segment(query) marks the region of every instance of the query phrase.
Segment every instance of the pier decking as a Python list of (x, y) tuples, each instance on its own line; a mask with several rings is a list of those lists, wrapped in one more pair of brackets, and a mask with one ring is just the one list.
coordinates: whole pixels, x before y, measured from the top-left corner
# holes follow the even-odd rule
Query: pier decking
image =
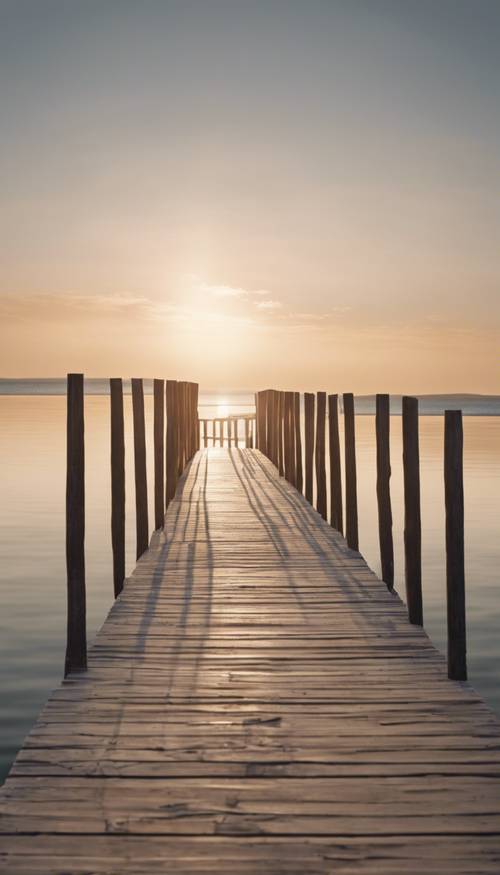
[(445, 661), (421, 628), (408, 624), (405, 608), (364, 562), (257, 450), (208, 448), (195, 454), (168, 510), (165, 533), (156, 534), (116, 602), (89, 652), (88, 672), (72, 675), (54, 692), (18, 756), (2, 792), (0, 871), (16, 873), (250, 873), (294, 875), (316, 873), (498, 873), (500, 869), (500, 723), (467, 683), (448, 681)]

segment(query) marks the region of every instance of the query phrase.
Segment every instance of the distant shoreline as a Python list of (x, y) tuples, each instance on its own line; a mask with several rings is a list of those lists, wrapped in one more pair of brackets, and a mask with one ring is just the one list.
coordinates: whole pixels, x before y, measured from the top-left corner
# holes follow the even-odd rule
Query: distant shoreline
[[(500, 395), (488, 395), (467, 393), (416, 394), (419, 401), (420, 414), (425, 415), (441, 415), (445, 409), (461, 409), (465, 416), (500, 416)], [(0, 396), (64, 396), (66, 392), (66, 378), (0, 378)], [(248, 389), (235, 390), (225, 389), (216, 390), (200, 389), (200, 399), (203, 406), (217, 406), (221, 403), (210, 400), (215, 396), (226, 396), (226, 405), (240, 407), (253, 405), (253, 391)], [(105, 378), (86, 378), (85, 383), (85, 394), (90, 395), (109, 396), (109, 380)], [(360, 415), (373, 415), (375, 411), (375, 395), (355, 395), (355, 412)], [(391, 397), (391, 414), (401, 415), (401, 395), (394, 393)], [(144, 394), (153, 394), (153, 379), (144, 379)], [(123, 380), (124, 394), (130, 394), (130, 380)]]

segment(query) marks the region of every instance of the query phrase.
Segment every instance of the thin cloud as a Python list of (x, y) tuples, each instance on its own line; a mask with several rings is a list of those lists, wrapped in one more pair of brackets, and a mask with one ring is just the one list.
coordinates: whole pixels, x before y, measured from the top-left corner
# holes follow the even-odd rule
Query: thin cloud
[(271, 299), (267, 299), (256, 304), (257, 309), (261, 310), (270, 311), (276, 310), (282, 308), (282, 303), (276, 300)]

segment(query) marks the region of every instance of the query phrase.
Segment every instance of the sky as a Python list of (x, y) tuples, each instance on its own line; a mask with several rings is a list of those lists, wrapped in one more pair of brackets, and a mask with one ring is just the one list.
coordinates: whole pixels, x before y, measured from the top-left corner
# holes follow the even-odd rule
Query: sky
[(500, 0), (187, 0), (0, 0), (0, 376), (57, 376), (80, 370), (91, 376), (150, 376), (197, 380), (206, 388), (265, 388), (367, 392), (500, 392)]

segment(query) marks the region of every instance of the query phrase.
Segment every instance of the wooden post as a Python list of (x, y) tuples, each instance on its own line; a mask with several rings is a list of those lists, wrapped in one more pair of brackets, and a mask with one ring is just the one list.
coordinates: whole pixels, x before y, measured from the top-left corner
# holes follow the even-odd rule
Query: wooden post
[(280, 435), (279, 428), (280, 404), (280, 392), (273, 389), (272, 400), (273, 437), (273, 457), (274, 465), (279, 469), (279, 439)]
[(304, 393), (304, 400), (305, 426), (305, 498), (312, 506), (313, 500), (313, 469), (314, 447), (314, 423), (315, 397), (313, 393)]
[(234, 421), (234, 445), (237, 449), (239, 446), (238, 427), (239, 421), (237, 417)]
[(420, 497), (419, 446), (418, 399), (410, 397), (403, 397), (402, 402), (403, 462), (405, 520), (404, 525), (405, 571), (406, 597), (409, 621), (413, 624), (423, 626), (423, 613), (421, 567), (421, 520)]
[(221, 417), (221, 419), (219, 419), (219, 443), (220, 447), (224, 447), (224, 421)]
[(446, 531), (447, 618), (448, 632), (448, 678), (455, 680), (467, 680), (466, 647), (465, 578), (464, 561), (464, 506), (463, 483), (463, 442), (462, 411), (445, 410), (445, 451), (444, 468), (445, 490)]
[(193, 393), (193, 456), (200, 448), (200, 428), (198, 414), (199, 390), (199, 385), (194, 382), (192, 391)]
[(285, 472), (284, 438), (284, 426), (285, 404), (285, 394), (283, 391), (279, 391), (278, 418), (278, 470), (280, 476), (284, 476)]
[(326, 478), (325, 455), (326, 406), (326, 392), (317, 392), (317, 399), (316, 437), (315, 458), (317, 493), (316, 507), (323, 519), (327, 520), (327, 501)]
[(345, 451), (346, 500), (346, 537), (349, 548), (357, 551), (359, 547), (358, 538), (357, 484), (355, 445), (355, 427), (354, 398), (352, 393), (344, 393), (343, 397), (344, 419)]
[(284, 457), (284, 471), (285, 477), (291, 484), (292, 480), (292, 475), (291, 458), (292, 454), (291, 437), (291, 414), (290, 405), (292, 392), (285, 392), (284, 395), (283, 431), (284, 443), (284, 449), (283, 453)]
[(255, 424), (255, 448), (260, 450), (259, 443), (259, 412), (260, 414), (259, 407), (260, 405), (259, 392), (255, 392), (255, 409), (256, 413)]
[(132, 378), (132, 392), (134, 443), (135, 481), (136, 525), (136, 556), (137, 560), (148, 548), (149, 538), (148, 515), (147, 482), (145, 429), (143, 379)]
[(295, 435), (295, 404), (294, 391), (289, 391), (289, 429), (290, 451), (291, 484), (296, 488), (296, 458)]
[(300, 401), (300, 392), (294, 392), (294, 416), (295, 438), (295, 472), (296, 470), (295, 484), (298, 491), (302, 493), (303, 485), (302, 451), (301, 428)]
[(232, 421), (228, 416), (227, 421), (227, 430), (228, 448), (231, 448), (232, 444)]
[(111, 435), (111, 521), (114, 594), (116, 598), (122, 590), (125, 577), (125, 454), (124, 431), (123, 387), (121, 378), (110, 378)]
[(382, 578), (391, 592), (394, 587), (394, 561), (390, 488), (391, 467), (390, 462), (390, 398), (388, 394), (376, 394), (376, 426), (377, 494), (380, 552), (381, 560)]
[(168, 508), (170, 502), (173, 498), (176, 490), (178, 475), (178, 433), (177, 410), (177, 382), (173, 380), (167, 380), (166, 385), (166, 416), (167, 420), (166, 433), (166, 458), (165, 462), (166, 474), (165, 507)]
[(342, 486), (338, 410), (338, 394), (330, 394), (328, 398), (329, 424), (329, 445), (330, 467), (330, 520), (331, 526), (341, 533), (343, 533)]
[(266, 423), (267, 445), (267, 455), (271, 462), (273, 462), (274, 456), (275, 434), (275, 425), (273, 417), (274, 394), (274, 390), (270, 389), (267, 391), (266, 402)]
[(165, 424), (164, 420), (165, 410), (165, 385), (163, 380), (155, 379), (153, 385), (154, 407), (154, 480), (155, 512), (155, 530), (162, 529), (164, 523), (164, 430)]
[(66, 489), (66, 556), (67, 578), (67, 639), (65, 661), (65, 676), (73, 672), (83, 671), (87, 668), (86, 623), (85, 557), (84, 550), (85, 520), (84, 449), (84, 374), (67, 374), (67, 466)]

